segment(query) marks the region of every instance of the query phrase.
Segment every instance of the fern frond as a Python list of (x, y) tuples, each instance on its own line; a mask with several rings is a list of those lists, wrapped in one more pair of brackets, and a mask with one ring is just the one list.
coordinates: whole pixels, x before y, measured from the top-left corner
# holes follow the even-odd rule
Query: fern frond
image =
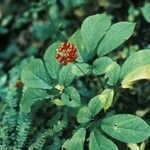
[(0, 145), (4, 150), (8, 148), (9, 142), (9, 136), (8, 132), (9, 130), (8, 126), (2, 126), (0, 130), (0, 138), (1, 142)]
[(48, 139), (52, 139), (53, 138), (61, 132), (64, 128), (66, 126), (64, 122), (62, 122), (58, 121), (57, 124), (54, 125), (53, 128), (49, 129), (45, 129), (45, 130), (38, 133), (38, 135), (36, 135), (35, 142), (32, 144), (31, 145), (29, 148), (29, 150), (33, 150), (35, 149), (42, 150), (43, 147), (45, 143)]
[(22, 150), (28, 137), (29, 131), (30, 133), (31, 121), (28, 115), (28, 114), (21, 112), (19, 112), (18, 117), (16, 131), (17, 136), (16, 134), (16, 138), (15, 147), (14, 145), (15, 149), (20, 150)]
[(9, 75), (10, 75), (9, 87), (8, 88), (6, 97), (4, 102), (5, 104), (4, 111), (3, 109), (2, 115), (3, 113), (3, 118), (2, 118), (0, 123), (1, 125), (0, 131), (3, 136), (2, 139), (2, 144), (4, 148), (6, 144), (6, 147), (8, 147), (4, 149), (9, 149), (11, 145), (12, 146), (15, 139), (15, 130), (17, 122), (17, 114), (18, 98), (16, 84), (16, 82), (18, 78), (18, 73), (17, 75), (18, 69), (17, 67), (16, 67), (11, 70)]
[(54, 140), (53, 144), (46, 146), (46, 148), (44, 149), (49, 150), (60, 150), (61, 146), (64, 142), (66, 140), (62, 139), (58, 138), (60, 137), (55, 137)]

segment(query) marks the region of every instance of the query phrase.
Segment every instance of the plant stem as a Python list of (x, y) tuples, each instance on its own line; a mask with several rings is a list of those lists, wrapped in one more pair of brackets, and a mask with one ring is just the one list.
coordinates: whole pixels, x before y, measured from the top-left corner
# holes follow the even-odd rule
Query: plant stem
[[(75, 63), (72, 63), (83, 73), (86, 77), (86, 73)], [(94, 82), (88, 77), (86, 78), (95, 86)]]
[(100, 83), (103, 90), (105, 89), (105, 88), (100, 77), (98, 75), (98, 79)]
[[(75, 62), (74, 65), (85, 75), (87, 74), (85, 73), (84, 72)], [(105, 89), (105, 88), (100, 77), (98, 77), (100, 83), (103, 90)], [(86, 78), (95, 86), (94, 82), (88, 77)]]

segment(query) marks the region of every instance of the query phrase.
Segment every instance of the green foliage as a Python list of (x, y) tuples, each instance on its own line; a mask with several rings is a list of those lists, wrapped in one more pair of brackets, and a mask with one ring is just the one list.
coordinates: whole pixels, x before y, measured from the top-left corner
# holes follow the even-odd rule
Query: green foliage
[(79, 93), (78, 92), (74, 87), (70, 86), (66, 88), (61, 96), (62, 101), (67, 105), (71, 107), (76, 107), (80, 106), (81, 102)]
[(65, 126), (65, 123), (61, 122), (59, 122), (55, 125), (54, 125), (52, 129), (45, 129), (45, 130), (38, 133), (35, 137), (35, 142), (30, 145), (29, 149), (33, 150), (36, 149), (42, 150), (43, 148), (43, 146), (47, 139), (51, 139), (55, 137), (56, 135), (60, 133)]
[(79, 76), (77, 77), (83, 76), (89, 72), (90, 70), (90, 68), (88, 64), (84, 63), (77, 63), (74, 65), (72, 65), (71, 71), (74, 75)]
[(25, 85), (29, 88), (51, 89), (52, 87), (52, 83), (51, 79), (48, 75), (46, 71), (45, 67), (43, 63), (40, 59), (34, 59), (34, 61), (33, 59), (27, 67), (26, 67), (22, 73), (21, 79)]
[(110, 28), (100, 43), (98, 49), (98, 55), (101, 56), (108, 54), (110, 52), (118, 47), (129, 38), (130, 38), (132, 34), (135, 27), (135, 23), (125, 22), (120, 22), (118, 23), (117, 23), (111, 26)]
[(84, 59), (86, 60), (88, 56), (89, 57), (87, 53), (86, 52), (83, 42), (83, 37), (82, 39), (81, 31), (79, 29), (70, 37), (69, 41), (75, 45), (76, 45), (77, 50), (77, 54), (78, 56), (76, 60), (79, 62), (83, 62), (83, 58)]
[[(80, 59), (76, 61), (82, 60), (84, 62), (75, 62), (62, 67), (55, 57), (56, 51), (61, 43), (57, 42), (51, 45), (46, 51), (44, 55), (44, 62), (39, 59), (34, 59), (24, 68), (22, 75), (22, 80), (26, 88), (21, 101), (21, 111), (28, 112), (32, 112), (31, 106), (39, 101), (46, 99), (50, 99), (52, 103), (56, 104), (58, 107), (61, 106), (71, 107), (75, 110), (69, 115), (74, 115), (76, 114), (78, 122), (83, 126), (91, 129), (89, 148), (91, 149), (94, 147), (97, 149), (101, 149), (107, 147), (108, 145), (112, 147), (112, 149), (117, 149), (117, 147), (111, 140), (107, 140), (107, 138), (98, 131), (92, 131), (98, 124), (100, 121), (102, 130), (114, 138), (121, 141), (129, 143), (137, 143), (143, 141), (149, 137), (149, 132), (146, 133), (150, 128), (143, 120), (135, 116), (129, 115), (117, 115), (109, 117), (106, 116), (101, 123), (101, 119), (95, 120), (104, 109), (105, 114), (112, 106), (116, 88), (120, 83), (123, 87), (131, 85), (135, 78), (141, 79), (144, 79), (143, 74), (147, 77), (148, 72), (145, 70), (149, 68), (149, 50), (145, 50), (134, 53), (126, 60), (122, 67), (117, 62), (106, 56), (105, 57), (101, 57), (102, 56), (108, 53), (116, 48), (131, 36), (135, 25), (134, 23), (124, 22), (116, 23), (110, 27), (110, 18), (105, 14), (100, 15), (95, 15), (87, 18), (83, 23), (81, 29), (81, 35), (79, 30), (75, 33), (73, 35), (70, 39), (74, 44), (77, 44), (77, 48)], [(88, 76), (87, 77), (91, 83), (90, 75), (97, 76), (100, 80), (102, 91), (102, 93), (95, 96), (88, 102), (83, 103), (82, 97), (76, 88), (72, 84), (75, 78)], [(85, 140), (85, 129), (80, 128), (69, 141), (68, 139), (63, 146), (69, 150), (75, 149), (77, 144), (80, 147), (77, 149), (83, 149), (83, 143)], [(98, 58), (95, 59), (92, 66), (88, 62), (84, 63), (85, 54), (86, 52), (92, 56), (89, 57), (93, 59), (95, 55), (95, 51), (96, 49), (100, 57)], [(141, 67), (144, 69), (140, 72), (143, 76), (139, 78), (139, 71)], [(35, 141), (44, 141), (41, 136)], [(91, 31), (87, 31), (88, 26), (92, 27)], [(92, 26), (93, 20), (96, 21), (95, 26)], [(39, 142), (42, 149), (44, 143)], [(79, 43), (77, 37), (82, 37)], [(103, 28), (104, 24), (109, 26)], [(99, 31), (98, 25), (101, 27)], [(91, 50), (93, 54), (90, 54)], [(54, 81), (51, 81), (53, 77)]]
[(109, 149), (114, 150), (118, 150), (117, 146), (110, 140), (108, 139), (99, 132), (99, 131), (96, 130), (90, 133), (89, 142), (89, 150), (107, 150)]
[[(75, 75), (71, 72), (70, 71), (72, 68), (72, 64), (69, 64), (69, 65), (62, 67), (61, 71), (60, 69), (59, 78), (59, 83), (65, 86), (71, 85), (70, 84), (73, 80), (75, 77)], [(70, 72), (69, 76), (68, 77), (68, 72)]]
[(52, 44), (47, 50), (45, 53), (44, 57), (45, 65), (49, 74), (53, 79), (57, 79), (58, 77), (59, 72), (61, 67), (60, 64), (55, 58), (56, 49), (59, 47), (60, 42), (55, 42), (57, 43)]
[(16, 130), (16, 138), (15, 145), (14, 147), (19, 150), (23, 149), (24, 145), (25, 147), (25, 143), (27, 139), (27, 137), (28, 135), (31, 130), (30, 128), (31, 126), (31, 119), (28, 114), (20, 112), (19, 111), (18, 116)]
[[(127, 59), (124, 63), (121, 70), (121, 77), (123, 81), (122, 82), (122, 87), (124, 88), (128, 88), (132, 86), (133, 82), (138, 81), (136, 80), (146, 79), (150, 79), (150, 74), (149, 70), (150, 66), (149, 67), (150, 63), (150, 58), (149, 60), (150, 55), (150, 51), (148, 50), (142, 50), (140, 51), (139, 51), (135, 53), (128, 58)], [(130, 65), (131, 64), (133, 65)]]
[(31, 110), (31, 106), (36, 102), (41, 100), (50, 98), (50, 95), (45, 91), (41, 89), (37, 89), (29, 88), (25, 90), (23, 95), (21, 101), (20, 107), (21, 111), (26, 112), (30, 112)]
[(106, 110), (110, 108), (112, 104), (114, 96), (114, 90), (112, 89), (105, 89), (101, 94), (100, 96), (99, 94), (99, 100), (100, 98), (101, 102), (103, 105), (104, 110)]
[(148, 124), (140, 118), (136, 116), (132, 115), (124, 114), (119, 114), (121, 115), (117, 115), (106, 118), (102, 121), (102, 130), (106, 132), (106, 133), (114, 138), (123, 142), (132, 143), (138, 143), (145, 140), (146, 139), (150, 136), (150, 128)]
[(150, 12), (149, 14), (150, 10), (150, 2), (146, 2), (142, 8), (141, 8), (143, 16), (144, 16), (145, 20), (149, 23), (150, 23)]
[(77, 150), (75, 149), (82, 150), (83, 148), (84, 143), (86, 132), (87, 131), (83, 128), (80, 128), (80, 129), (76, 131), (76, 132), (71, 139), (66, 141), (63, 146), (65, 148), (67, 149), (65, 150)]
[(83, 123), (89, 122), (92, 118), (91, 117), (92, 115), (88, 107), (82, 107), (79, 111), (77, 117), (77, 121), (82, 124)]
[[(14, 18), (16, 12), (7, 14), (4, 10), (8, 11), (12, 3), (6, 0), (2, 14), (0, 9), (0, 34), (9, 34), (11, 31), (11, 43), (4, 47), (4, 51), (0, 53), (0, 59), (7, 60), (14, 56), (8, 63), (4, 62), (0, 63), (0, 144), (0, 149), (5, 150), (33, 150), (37, 149), (42, 150), (57, 150), (61, 149), (68, 150), (82, 150), (86, 149), (93, 150), (125, 150), (131, 147), (132, 143), (137, 143), (141, 142), (146, 147), (142, 150), (149, 150), (150, 125), (149, 127), (149, 97), (145, 93), (149, 93), (149, 81), (138, 81), (145, 79), (150, 79), (150, 49), (138, 50), (141, 45), (134, 45), (138, 34), (137, 30), (140, 24), (137, 20), (137, 28), (134, 32), (135, 23), (126, 21), (116, 23), (116, 17), (111, 14), (114, 9), (111, 2), (107, 1), (99, 2), (100, 1), (70, 0), (40, 0), (35, 2), (31, 1), (27, 8)], [(77, 50), (77, 59), (73, 62), (69, 62), (65, 67), (55, 57), (57, 49), (59, 49), (61, 41), (70, 42), (70, 51), (74, 46)], [(129, 16), (123, 16), (129, 20), (135, 21), (139, 14), (136, 12), (137, 8), (133, 4), (129, 11)], [(92, 4), (96, 3), (95, 10), (100, 10), (101, 7), (105, 8), (108, 13), (97, 14), (89, 11), (89, 7), (86, 9), (86, 3), (93, 8)], [(148, 14), (144, 13), (148, 11), (148, 3), (145, 3), (144, 7), (141, 9), (144, 17), (148, 20)], [(84, 21), (77, 31), (73, 31), (73, 27), (77, 27), (85, 16), (89, 16)], [(132, 44), (132, 39), (128, 40), (133, 33), (135, 41)], [(139, 109), (145, 109), (140, 111), (143, 115), (139, 114)], [(120, 0), (117, 7), (122, 4)], [(20, 6), (19, 1), (15, 6)], [(65, 51), (60, 54), (65, 56)], [(71, 37), (67, 36), (75, 32)], [(90, 13), (95, 14), (89, 17)], [(122, 18), (117, 18), (117, 20), (122, 20)], [(47, 50), (43, 54), (43, 49)], [(8, 73), (9, 68), (13, 68)], [(28, 1), (23, 0), (24, 4)], [(111, 11), (107, 10), (109, 7)]]
[(103, 106), (102, 102), (100, 98), (100, 95), (96, 95), (98, 96), (93, 97), (89, 102), (87, 107), (85, 107), (85, 106), (80, 109), (77, 115), (77, 121), (80, 123), (84, 123), (89, 122), (92, 118), (93, 117), (97, 115), (99, 113)]
[(102, 102), (100, 100), (100, 96), (99, 95), (94, 97), (89, 101), (88, 106), (88, 107), (90, 111), (93, 116), (97, 115), (102, 108)]
[(91, 16), (87, 18), (86, 18), (81, 27), (81, 32), (82, 36), (86, 49), (87, 53), (93, 53), (95, 48), (96, 48), (99, 42), (102, 38), (106, 32), (109, 28), (111, 24), (111, 21), (109, 17), (104, 14), (99, 14)]
[(118, 81), (120, 76), (120, 66), (115, 62), (108, 57), (103, 57), (96, 59), (93, 64), (93, 74), (97, 75), (101, 75), (105, 74), (105, 79), (108, 79), (107, 83), (110, 85), (113, 85), (117, 84)]

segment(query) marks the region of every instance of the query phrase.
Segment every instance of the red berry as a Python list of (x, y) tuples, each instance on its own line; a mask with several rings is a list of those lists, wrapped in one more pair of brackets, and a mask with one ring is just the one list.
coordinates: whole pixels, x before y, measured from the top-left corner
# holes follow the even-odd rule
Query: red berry
[(55, 58), (58, 59), (62, 56), (58, 53), (56, 53)]
[(68, 63), (69, 62), (72, 62), (73, 59), (71, 58), (67, 58)]
[(73, 52), (75, 53), (76, 52), (76, 48), (71, 48), (67, 51), (70, 53), (74, 53)]
[(76, 53), (70, 53), (70, 57), (73, 58), (76, 56)]
[(77, 50), (73, 44), (68, 42), (63, 42), (63, 44), (62, 42), (60, 46), (58, 50), (57, 48), (57, 52), (55, 56), (56, 58), (61, 64), (66, 65), (69, 63), (67, 62), (73, 62), (77, 57), (76, 50), (77, 52)]
[(64, 60), (60, 62), (62, 63), (60, 64), (67, 65), (67, 61)]

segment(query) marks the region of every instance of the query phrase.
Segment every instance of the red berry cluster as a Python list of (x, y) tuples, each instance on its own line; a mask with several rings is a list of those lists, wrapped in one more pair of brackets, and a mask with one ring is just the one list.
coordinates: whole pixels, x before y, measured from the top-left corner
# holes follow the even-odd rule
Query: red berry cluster
[(62, 42), (59, 48), (59, 50), (58, 48), (55, 56), (56, 58), (61, 64), (66, 65), (69, 63), (74, 61), (77, 57), (76, 50), (77, 52), (77, 50), (73, 44), (68, 42), (63, 42), (63, 44)]

